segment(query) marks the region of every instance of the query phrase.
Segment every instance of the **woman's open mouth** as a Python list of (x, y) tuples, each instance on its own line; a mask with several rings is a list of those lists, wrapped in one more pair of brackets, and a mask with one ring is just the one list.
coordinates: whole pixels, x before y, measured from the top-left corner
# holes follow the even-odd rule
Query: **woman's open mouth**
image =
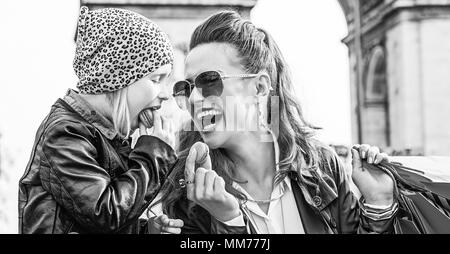
[(222, 111), (215, 109), (202, 109), (202, 111), (198, 112), (196, 115), (197, 122), (200, 123), (201, 129), (200, 127), (201, 131), (202, 131), (206, 132), (214, 130), (216, 126), (219, 122), (222, 119), (223, 115)]

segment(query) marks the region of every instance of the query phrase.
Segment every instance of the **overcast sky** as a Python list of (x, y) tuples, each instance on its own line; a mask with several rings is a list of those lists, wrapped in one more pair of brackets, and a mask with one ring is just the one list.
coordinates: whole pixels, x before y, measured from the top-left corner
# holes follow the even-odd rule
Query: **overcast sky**
[(270, 0), (259, 0), (252, 14), (253, 22), (262, 27), (266, 28), (273, 36), (281, 48), (293, 74), (297, 92), (308, 120), (314, 124), (324, 129), (318, 137), (325, 142), (347, 144), (351, 143), (350, 110), (350, 97), (348, 55), (347, 47), (341, 41), (347, 34), (347, 27), (344, 15), (340, 8), (337, 0), (304, 1)]
[[(17, 208), (17, 181), (22, 174), (29, 157), (37, 128), (56, 99), (64, 95), (68, 88), (75, 86), (76, 78), (72, 68), (74, 49), (73, 39), (79, 7), (79, 0), (52, 0), (42, 1), (24, 0), (20, 1), (3, 0), (0, 12), (0, 127), (2, 151), (9, 150), (7, 156), (13, 157), (15, 163), (4, 169), (12, 180), (11, 196), (14, 200), (9, 204), (14, 213)], [(324, 128), (318, 137), (326, 142), (350, 144), (350, 112), (348, 55), (346, 47), (340, 41), (347, 33), (345, 19), (336, 0), (315, 1), (260, 0), (252, 13), (252, 19), (257, 25), (267, 29), (278, 43), (293, 72), (297, 91), (305, 111), (306, 116), (312, 123)], [(6, 191), (4, 185), (0, 191)]]

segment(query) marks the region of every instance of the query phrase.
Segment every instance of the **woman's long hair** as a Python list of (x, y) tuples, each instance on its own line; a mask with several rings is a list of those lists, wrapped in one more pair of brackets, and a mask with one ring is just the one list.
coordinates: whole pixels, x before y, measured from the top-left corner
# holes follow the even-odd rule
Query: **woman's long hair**
[[(319, 162), (319, 153), (312, 138), (317, 127), (312, 126), (304, 119), (301, 107), (295, 96), (290, 72), (279, 48), (269, 33), (262, 29), (257, 27), (249, 21), (244, 19), (237, 13), (233, 11), (222, 11), (211, 16), (194, 30), (190, 43), (190, 50), (202, 44), (217, 42), (229, 44), (237, 50), (241, 64), (248, 73), (257, 73), (264, 70), (269, 74), (273, 90), (270, 94), (266, 112), (270, 112), (270, 96), (277, 96), (279, 100), (279, 122), (278, 126), (279, 130), (278, 141), (280, 149), (280, 171), (276, 178), (277, 182), (282, 180), (289, 171), (298, 171), (302, 167), (317, 169)], [(163, 205), (163, 211), (171, 216), (174, 203), (185, 194), (178, 184), (178, 179), (184, 178), (184, 170), (186, 158), (190, 148), (194, 143), (201, 140), (200, 134), (196, 131), (180, 131), (179, 159), (167, 181), (163, 187), (161, 201)], [(239, 198), (244, 200), (244, 195), (232, 187), (235, 165), (225, 150), (220, 148), (211, 150), (210, 154), (214, 170), (225, 179), (227, 191)], [(270, 119), (277, 116), (268, 116), (270, 126)]]

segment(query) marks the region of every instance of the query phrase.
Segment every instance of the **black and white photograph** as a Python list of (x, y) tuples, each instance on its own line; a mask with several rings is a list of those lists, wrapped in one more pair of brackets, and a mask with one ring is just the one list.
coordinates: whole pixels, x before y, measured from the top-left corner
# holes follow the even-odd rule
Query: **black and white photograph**
[[(268, 235), (296, 234), (450, 234), (450, 0), (71, 0), (23, 1), (3, 0), (0, 9), (0, 234), (163, 234), (178, 235), (172, 246), (174, 250), (193, 249), (213, 250), (240, 248), (269, 250), (278, 246)], [(200, 241), (197, 235), (225, 235), (241, 235), (234, 239), (226, 237), (219, 241)]]

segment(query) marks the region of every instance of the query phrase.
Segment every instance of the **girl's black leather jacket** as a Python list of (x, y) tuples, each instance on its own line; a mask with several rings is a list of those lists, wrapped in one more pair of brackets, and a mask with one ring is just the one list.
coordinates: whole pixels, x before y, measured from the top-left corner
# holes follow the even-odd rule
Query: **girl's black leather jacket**
[(140, 233), (139, 217), (158, 193), (161, 184), (169, 172), (170, 166), (177, 159), (173, 149), (160, 139), (150, 136), (141, 136), (132, 150), (129, 140), (120, 139), (109, 121), (95, 111), (73, 90), (69, 90), (68, 94), (53, 105), (49, 114), (42, 123), (37, 132), (30, 159), (24, 174), (19, 183), (19, 233)]

